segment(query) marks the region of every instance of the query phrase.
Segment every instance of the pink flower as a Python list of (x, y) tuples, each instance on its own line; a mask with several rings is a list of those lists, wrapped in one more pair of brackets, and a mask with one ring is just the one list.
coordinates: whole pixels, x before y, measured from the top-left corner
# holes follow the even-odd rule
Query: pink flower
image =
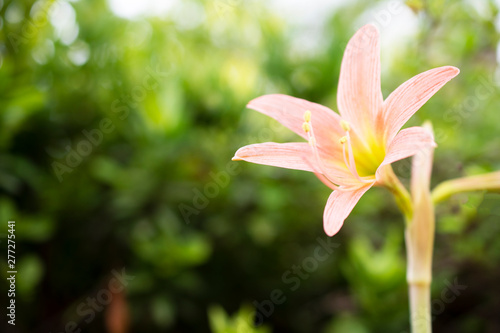
[(341, 67), (338, 89), (337, 104), (340, 115), (324, 106), (290, 96), (274, 94), (262, 96), (251, 101), (247, 106), (271, 117), (301, 136), (310, 142), (286, 143), (281, 144), (271, 142), (251, 145), (240, 148), (232, 159), (267, 165), (314, 172), (320, 180), (333, 190), (327, 202), (324, 214), (324, 230), (330, 237), (338, 232), (355, 205), (364, 193), (374, 185), (388, 186), (388, 179), (384, 171), (391, 163), (413, 155), (426, 146), (435, 145), (432, 133), (421, 127), (412, 127), (400, 130), (414, 113), (447, 82), (460, 72), (456, 67), (448, 66), (431, 69), (412, 78), (401, 85), (384, 100), (381, 92), (380, 81), (380, 56), (378, 31), (374, 25), (365, 25), (351, 39), (346, 47)]

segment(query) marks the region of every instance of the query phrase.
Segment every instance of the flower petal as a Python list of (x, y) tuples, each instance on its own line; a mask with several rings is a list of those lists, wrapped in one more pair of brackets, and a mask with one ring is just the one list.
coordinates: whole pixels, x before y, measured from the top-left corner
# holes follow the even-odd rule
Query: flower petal
[(382, 107), (383, 99), (381, 91), (380, 76), (380, 58), (379, 35), (377, 28), (373, 25), (369, 24), (362, 27), (351, 39), (347, 45), (342, 61), (337, 96), (337, 102), (340, 113), (343, 119), (353, 124), (355, 129), (360, 133), (371, 129), (376, 118)]
[(433, 135), (431, 131), (425, 128), (416, 126), (401, 130), (392, 141), (387, 150), (384, 160), (381, 164), (376, 173), (377, 179), (380, 179), (379, 171), (381, 170), (383, 166), (416, 154), (422, 151), (427, 151), (429, 147), (436, 147)]
[(373, 182), (352, 191), (346, 191), (336, 190), (329, 196), (324, 213), (324, 230), (328, 236), (334, 236), (341, 228), (345, 220), (361, 197), (365, 192), (373, 186)]
[(311, 167), (304, 160), (302, 156), (311, 154), (311, 147), (306, 143), (278, 143), (268, 142), (266, 143), (254, 144), (245, 146), (239, 149), (238, 150), (232, 160), (243, 160), (249, 162), (266, 165), (291, 169), (309, 171), (313, 171)]
[(308, 143), (280, 143), (269, 142), (265, 143), (255, 144), (245, 146), (237, 150), (232, 160), (243, 160), (249, 162), (278, 167), (307, 171), (324, 174), (329, 177), (340, 180), (338, 183), (351, 185), (360, 183), (350, 173), (343, 163), (339, 163), (331, 159), (327, 159), (326, 153), (320, 152), (321, 160), (319, 163), (315, 158), (312, 150)]
[(314, 128), (315, 135), (318, 147), (328, 150), (334, 149), (341, 152), (341, 146), (337, 144), (339, 139), (345, 134), (340, 124), (341, 119), (339, 115), (330, 109), (324, 106), (301, 99), (286, 95), (276, 94), (271, 94), (258, 97), (248, 103), (247, 107), (255, 110), (275, 119), (285, 126), (304, 138), (307, 139), (307, 135), (302, 128), (304, 114), (308, 109), (311, 113), (311, 123)]
[(383, 112), (385, 132), (387, 142), (388, 144), (401, 128), (419, 108), (429, 100), (438, 90), (459, 73), (459, 69), (452, 66), (445, 66), (426, 71), (412, 78), (401, 85), (388, 96), (383, 105)]

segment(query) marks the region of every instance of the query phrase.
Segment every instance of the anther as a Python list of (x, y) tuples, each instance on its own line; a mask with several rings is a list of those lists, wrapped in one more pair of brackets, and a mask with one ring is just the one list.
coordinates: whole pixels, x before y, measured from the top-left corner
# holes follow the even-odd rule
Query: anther
[(344, 136), (339, 139), (339, 140), (341, 144), (345, 144), (348, 140), (347, 136)]
[(304, 121), (306, 122), (310, 122), (311, 118), (311, 113), (308, 109), (304, 114)]
[(304, 122), (302, 126), (303, 129), (305, 133), (309, 133), (310, 131), (310, 126), (308, 122)]
[(344, 130), (348, 132), (349, 130), (350, 132), (350, 126), (348, 122), (344, 120), (341, 120), (340, 124), (343, 129)]

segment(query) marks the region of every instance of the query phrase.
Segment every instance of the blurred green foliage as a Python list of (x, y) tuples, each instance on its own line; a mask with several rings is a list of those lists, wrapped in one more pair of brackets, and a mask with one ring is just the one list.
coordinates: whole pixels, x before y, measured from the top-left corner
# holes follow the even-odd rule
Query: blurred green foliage
[[(106, 287), (114, 269), (124, 269), (134, 278), (126, 287), (126, 305), (130, 310), (131, 332), (237, 332), (242, 321), (250, 322), (254, 309), (248, 308), (269, 299), (273, 289), (283, 290), (286, 302), (274, 305), (263, 326), (247, 332), (402, 332), (409, 330), (402, 219), (387, 191), (375, 189), (365, 195), (334, 240), (340, 246), (311, 272), (293, 289), (282, 276), (312, 256), (323, 234), (322, 213), (329, 192), (312, 174), (230, 161), (237, 148), (253, 142), (297, 140), (296, 136), (262, 115), (244, 108), (249, 100), (265, 93), (285, 93), (336, 108), (336, 88), (344, 45), (360, 25), (370, 21), (383, 25), (382, 33), (398, 29), (396, 16), (380, 22), (380, 11), (388, 10), (389, 2), (367, 1), (346, 2), (328, 15), (319, 47), (310, 50), (294, 37), (302, 32), (291, 20), (258, 1), (178, 1), (169, 15), (123, 19), (113, 14), (104, 0), (64, 1), (0, 0), (0, 226), (2, 252), (6, 249), (7, 220), (16, 220), (18, 332), (61, 332), (71, 320), (84, 332), (105, 332), (107, 307), (95, 312), (95, 319), (80, 313), (77, 306)], [(498, 86), (498, 6), (492, 1), (418, 1), (399, 6), (414, 18), (417, 34), (382, 51), (384, 97), (408, 78), (435, 66), (455, 65), (462, 73), (431, 99), (407, 124), (418, 125), (428, 118), (433, 122), (439, 147), (435, 154), (433, 185), (450, 178), (500, 169), (500, 96)], [(433, 300), (439, 301), (448, 281), (457, 280), (468, 287), (454, 301), (434, 310), (434, 327), (437, 332), (500, 332), (498, 313), (500, 242), (500, 196), (491, 192), (457, 196), (438, 207)], [(410, 161), (396, 163), (395, 171), (407, 182)], [(2, 277), (2, 304), (6, 304), (7, 281)], [(0, 270), (5, 278), (6, 261), (0, 261)], [(0, 330), (8, 330), (4, 320)]]
[(235, 318), (228, 318), (227, 314), (224, 311), (220, 306), (213, 306), (209, 308), (210, 326), (213, 332), (222, 333), (267, 333), (271, 331), (264, 326), (256, 327), (250, 324), (254, 321), (249, 321), (249, 318), (252, 318), (255, 314), (251, 308), (247, 307), (242, 307), (234, 317)]

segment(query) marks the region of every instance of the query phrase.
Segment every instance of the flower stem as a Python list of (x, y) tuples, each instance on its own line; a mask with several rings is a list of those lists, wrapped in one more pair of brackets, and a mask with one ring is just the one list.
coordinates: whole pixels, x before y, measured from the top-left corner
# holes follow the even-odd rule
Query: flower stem
[(471, 176), (449, 180), (438, 185), (432, 192), (432, 198), (435, 204), (440, 202), (454, 194), (470, 191), (487, 190), (500, 190), (500, 171), (494, 172), (475, 176)]
[(411, 329), (412, 333), (432, 333), (431, 319), (430, 317), (431, 313), (430, 290), (430, 281), (429, 283), (423, 284), (410, 283), (409, 286), (410, 311)]
[(432, 279), (432, 261), (435, 226), (434, 209), (430, 191), (430, 175), (432, 167), (432, 160), (433, 150), (431, 146), (429, 149), (420, 151), (414, 157), (412, 163), (411, 196), (395, 174), (391, 166), (383, 170), (382, 182), (393, 194), (397, 203), (405, 218), (406, 222), (405, 239), (407, 254), (407, 279), (409, 294), (411, 333), (432, 333), (430, 284)]
[[(405, 238), (407, 253), (407, 280), (409, 291), (410, 314), (411, 328), (412, 333), (432, 333), (431, 321), (430, 286), (432, 277), (432, 261), (434, 234), (434, 211), (429, 189), (428, 182), (416, 178), (413, 174), (412, 184), (412, 197), (394, 173), (392, 169), (385, 171), (385, 179), (386, 185), (393, 194), (398, 205), (405, 217), (406, 223)], [(417, 185), (413, 183), (420, 181)]]
[(432, 259), (434, 232), (434, 219), (430, 218), (427, 223), (419, 223), (423, 220), (417, 221), (413, 220), (407, 227), (405, 234), (407, 253), (407, 281), (409, 289), (410, 307), (410, 318), (413, 333), (428, 333), (432, 332), (431, 325), (430, 290), (432, 270)]
[[(432, 200), (430, 189), (430, 178), (432, 170), (433, 152), (433, 146), (418, 152), (412, 159), (411, 194), (411, 201), (413, 209), (413, 213), (410, 220), (406, 225), (405, 238), (407, 253), (407, 280), (409, 288), (410, 308), (410, 317), (412, 333), (431, 333), (432, 329), (430, 293), (430, 287), (432, 279), (432, 266), (435, 226), (434, 204)], [(432, 130), (430, 125), (425, 126)]]
[(412, 197), (414, 213), (405, 230), (405, 238), (407, 254), (407, 281), (409, 289), (410, 307), (410, 317), (412, 329), (412, 333), (428, 333), (432, 332), (431, 323), (430, 292), (430, 288), (432, 277), (432, 263), (435, 226), (434, 209), (429, 190), (425, 183), (419, 185), (419, 189), (415, 189), (412, 185)]
[(394, 172), (391, 165), (384, 166), (384, 169), (382, 175), (382, 182), (385, 187), (391, 191), (394, 196), (396, 203), (403, 214), (406, 220), (406, 221), (410, 221), (412, 216), (412, 206), (410, 194), (409, 195), (408, 191), (401, 182)]

